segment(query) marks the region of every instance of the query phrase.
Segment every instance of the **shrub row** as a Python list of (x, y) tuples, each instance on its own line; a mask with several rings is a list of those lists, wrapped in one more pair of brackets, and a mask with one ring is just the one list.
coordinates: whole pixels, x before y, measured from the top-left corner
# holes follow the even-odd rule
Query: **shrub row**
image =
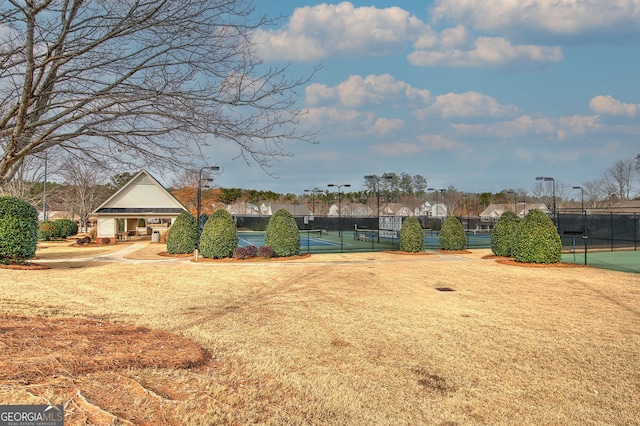
[(497, 222), (491, 237), (491, 246), (493, 253), (499, 256), (513, 256), (514, 260), (525, 263), (536, 263), (545, 264), (556, 263), (561, 260), (562, 245), (560, 237), (554, 224), (545, 213), (539, 210), (531, 210), (521, 222), (514, 212), (505, 212)]
[(184, 254), (199, 249), (202, 256), (206, 258), (220, 258), (233, 257), (238, 258), (257, 257), (290, 256), (299, 254), (300, 246), (300, 237), (298, 228), (294, 218), (285, 210), (280, 210), (271, 217), (265, 235), (265, 246), (260, 247), (250, 246), (243, 248), (238, 246), (237, 229), (232, 216), (225, 210), (218, 210), (212, 214), (208, 216), (200, 236), (198, 234), (197, 221), (190, 212), (182, 212), (169, 229), (167, 236), (167, 251), (172, 254)]
[(78, 232), (78, 227), (75, 221), (68, 219), (58, 219), (54, 221), (45, 220), (47, 221), (41, 221), (38, 225), (38, 238), (41, 240), (48, 241), (67, 238), (77, 234)]

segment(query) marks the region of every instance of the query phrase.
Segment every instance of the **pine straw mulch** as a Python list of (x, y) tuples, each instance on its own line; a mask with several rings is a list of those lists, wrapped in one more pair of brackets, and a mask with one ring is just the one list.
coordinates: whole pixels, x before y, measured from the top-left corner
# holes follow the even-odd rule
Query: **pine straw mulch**
[[(147, 388), (128, 373), (133, 369), (188, 369), (206, 364), (210, 358), (202, 347), (189, 340), (168, 332), (125, 324), (118, 324), (85, 319), (67, 318), (24, 317), (2, 315), (0, 319), (2, 355), (0, 359), (0, 383), (14, 395), (24, 394), (40, 403), (51, 398), (46, 389), (55, 388), (54, 397), (63, 399), (65, 407), (65, 424), (140, 424), (146, 422), (172, 424), (167, 408), (168, 400)], [(138, 408), (122, 406), (122, 401), (144, 401)], [(164, 416), (154, 419), (152, 414)]]
[(4, 264), (0, 263), (0, 269), (23, 270), (45, 270), (50, 269), (50, 266), (42, 264), (33, 263), (29, 262), (31, 263), (26, 263), (22, 264), (16, 263)]
[[(280, 257), (272, 257), (268, 258), (264, 257), (249, 257), (242, 259), (235, 258), (231, 257), (225, 258), (207, 258), (200, 256), (199, 257), (197, 262), (193, 258), (191, 261), (195, 263), (199, 263), (203, 262), (263, 262), (276, 261), (293, 260), (309, 258), (312, 254), (301, 254), (296, 256)], [(171, 254), (166, 251), (163, 251), (156, 254), (161, 257), (184, 258), (192, 258), (195, 256), (191, 253), (187, 254)]]
[(499, 256), (492, 254), (482, 256), (482, 259), (491, 259), (496, 260), (497, 263), (507, 265), (524, 267), (533, 268), (570, 268), (585, 267), (584, 265), (580, 265), (571, 263), (565, 263), (561, 262), (548, 264), (530, 263), (523, 262), (519, 262), (510, 257)]

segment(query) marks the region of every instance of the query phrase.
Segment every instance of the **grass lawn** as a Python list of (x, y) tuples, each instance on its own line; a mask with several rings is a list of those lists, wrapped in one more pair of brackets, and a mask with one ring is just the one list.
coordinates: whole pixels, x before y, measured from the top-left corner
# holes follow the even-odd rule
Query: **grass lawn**
[[(62, 345), (54, 353), (36, 354), (37, 336), (22, 345), (20, 358), (0, 361), (0, 404), (66, 404), (67, 424), (104, 424), (108, 421), (157, 424), (472, 425), (610, 424), (625, 425), (637, 423), (640, 401), (640, 275), (581, 267), (532, 268), (507, 265), (483, 257), (488, 249), (460, 255), (375, 253), (321, 254), (290, 261), (192, 263), (187, 259), (169, 262), (52, 262), (49, 271), (0, 270), (0, 325), (17, 315), (51, 320), (65, 318), (109, 328), (99, 336), (67, 323), (56, 339), (74, 341), (73, 347)], [(204, 358), (188, 366), (166, 361), (195, 353), (191, 342), (203, 348)], [(41, 250), (41, 262), (59, 255)], [(157, 339), (157, 343), (140, 345), (141, 339)], [(23, 347), (34, 346), (31, 358)]]

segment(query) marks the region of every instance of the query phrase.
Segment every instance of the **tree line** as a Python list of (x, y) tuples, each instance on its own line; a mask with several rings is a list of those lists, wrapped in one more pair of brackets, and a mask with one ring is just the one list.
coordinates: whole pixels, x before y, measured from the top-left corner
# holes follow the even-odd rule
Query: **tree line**
[[(208, 173), (202, 175), (201, 192), (202, 212), (210, 213), (219, 207), (239, 202), (254, 203), (310, 204), (318, 215), (328, 213), (329, 206), (337, 202), (340, 196), (343, 202), (368, 204), (374, 211), (378, 198), (382, 204), (394, 203), (416, 209), (426, 202), (445, 204), (449, 214), (461, 216), (468, 215), (476, 216), (492, 203), (523, 205), (534, 203), (545, 203), (548, 207), (552, 206), (552, 190), (550, 182), (538, 181), (531, 191), (515, 188), (507, 188), (498, 192), (467, 193), (452, 186), (445, 188), (430, 188), (424, 176), (388, 172), (363, 178), (362, 190), (354, 191), (343, 188), (340, 194), (332, 188), (312, 188), (300, 194), (217, 186), (213, 175)], [(43, 210), (45, 194), (49, 211), (59, 210), (67, 212), (78, 218), (81, 228), (86, 228), (91, 213), (118, 189), (136, 175), (132, 172), (110, 173), (109, 169), (71, 157), (48, 157), (49, 181), (44, 182), (44, 159), (31, 158), (20, 167), (16, 176), (0, 187), (0, 195), (12, 195), (27, 201)], [(559, 208), (577, 208), (584, 193), (585, 206), (589, 208), (608, 207), (619, 201), (639, 197), (640, 154), (634, 158), (617, 161), (593, 181), (584, 182), (581, 186), (583, 193), (576, 191), (573, 186), (562, 182), (555, 182), (556, 202)], [(195, 214), (197, 207), (198, 180), (201, 176), (197, 170), (186, 170), (176, 178), (168, 189), (182, 204)], [(53, 175), (57, 181), (51, 181)]]

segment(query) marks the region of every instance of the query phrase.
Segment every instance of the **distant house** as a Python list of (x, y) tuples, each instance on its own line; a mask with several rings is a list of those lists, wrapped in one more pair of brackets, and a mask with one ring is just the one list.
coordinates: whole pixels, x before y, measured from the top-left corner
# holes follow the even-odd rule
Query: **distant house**
[(428, 217), (433, 216), (433, 205), (429, 202), (427, 201), (418, 207), (414, 208), (413, 213), (414, 216), (421, 217)]
[(151, 234), (155, 231), (166, 229), (174, 222), (178, 215), (187, 209), (154, 178), (144, 170), (139, 173), (96, 209), (92, 214), (97, 219), (97, 227), (96, 242), (113, 242), (126, 236)]
[(340, 204), (340, 214), (338, 211), (339, 207), (338, 203), (333, 203), (329, 208), (328, 216), (332, 216), (337, 217), (337, 216), (348, 217), (369, 217), (373, 214), (373, 210), (368, 206), (364, 204), (358, 203), (344, 202)]
[(381, 208), (380, 212), (381, 216), (394, 216), (407, 217), (413, 215), (411, 208), (405, 204), (399, 203), (385, 203)]
[[(481, 222), (488, 222), (497, 221), (504, 212), (509, 211), (514, 212), (514, 204), (510, 203), (493, 203), (480, 213)], [(551, 214), (551, 212), (545, 204), (539, 203), (520, 203), (515, 206), (515, 213), (522, 219), (530, 210), (540, 210), (547, 214)]]
[(231, 215), (238, 216), (260, 216), (261, 214), (259, 207), (252, 203), (244, 201), (240, 202), (237, 202), (228, 206), (227, 205), (227, 210)]
[(308, 216), (312, 214), (307, 204), (286, 204), (274, 203), (270, 203), (265, 205), (263, 211), (265, 215), (270, 216), (274, 214), (279, 210), (283, 209), (289, 212), (294, 217)]

